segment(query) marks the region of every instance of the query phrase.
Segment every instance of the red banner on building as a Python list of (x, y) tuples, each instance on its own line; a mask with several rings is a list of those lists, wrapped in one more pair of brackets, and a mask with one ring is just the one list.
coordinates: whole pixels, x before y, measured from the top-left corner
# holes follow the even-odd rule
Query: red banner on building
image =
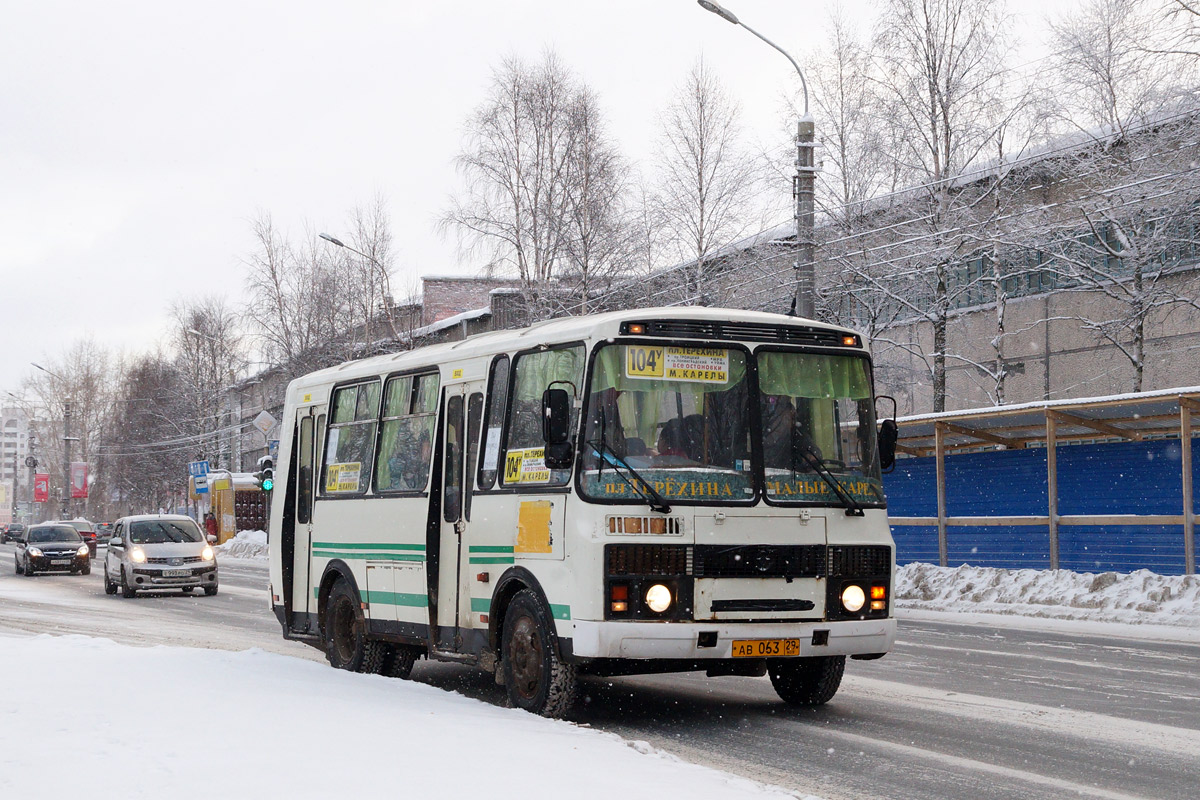
[(88, 497), (88, 466), (86, 462), (71, 462), (71, 498), (75, 499)]
[(50, 477), (48, 473), (35, 473), (34, 478), (34, 502), (44, 503), (49, 501), (49, 483)]

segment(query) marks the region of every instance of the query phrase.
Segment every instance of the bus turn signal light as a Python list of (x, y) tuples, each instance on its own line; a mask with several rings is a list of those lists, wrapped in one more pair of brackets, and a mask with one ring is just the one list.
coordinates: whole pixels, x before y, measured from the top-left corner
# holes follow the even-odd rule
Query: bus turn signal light
[(871, 588), (871, 600), (881, 600), (886, 598), (886, 586), (882, 585), (873, 585)]

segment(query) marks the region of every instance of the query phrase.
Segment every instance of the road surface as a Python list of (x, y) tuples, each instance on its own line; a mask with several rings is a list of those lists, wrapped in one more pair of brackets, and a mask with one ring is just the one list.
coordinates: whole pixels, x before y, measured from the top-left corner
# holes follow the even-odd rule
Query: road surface
[[(997, 798), (1194, 798), (1200, 795), (1200, 645), (903, 619), (898, 644), (886, 658), (870, 662), (849, 661), (841, 692), (820, 709), (793, 709), (780, 703), (766, 679), (677, 675), (587, 680), (575, 721), (654, 745), (680, 757), (822, 798)], [(91, 576), (39, 575), (29, 579), (13, 574), (11, 546), (0, 546), (0, 630), (105, 636), (121, 642), (239, 649), (254, 647), (320, 661), (323, 654), (308, 646), (282, 640), (267, 602), (265, 562), (227, 559), (221, 562), (221, 589), (217, 597), (169, 595), (124, 598), (104, 595), (98, 567)], [(489, 676), (458, 666), (420, 662), (413, 678), (501, 705), (505, 697)]]

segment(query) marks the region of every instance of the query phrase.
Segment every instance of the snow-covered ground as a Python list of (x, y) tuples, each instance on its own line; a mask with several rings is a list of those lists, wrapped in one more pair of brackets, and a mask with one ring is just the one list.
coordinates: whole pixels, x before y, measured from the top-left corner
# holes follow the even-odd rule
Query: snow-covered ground
[(218, 558), (225, 557), (264, 560), (268, 559), (268, 545), (267, 534), (260, 530), (247, 530), (238, 532), (235, 537), (216, 547)]
[(0, 637), (0, 799), (21, 800), (75, 798), (318, 798), (397, 795), (432, 797), (550, 798), (677, 797), (725, 799), (796, 796), (675, 758), (643, 743), (489, 704), (414, 682), (336, 671), (324, 665), (255, 649), (238, 652), (157, 646), (143, 649), (85, 636)]
[(895, 596), (900, 615), (921, 616), (921, 612), (944, 614), (957, 619), (971, 613), (977, 622), (980, 615), (998, 622), (1002, 615), (1018, 626), (1040, 621), (1073, 622), (1073, 630), (1082, 630), (1077, 623), (1135, 626), (1143, 629), (1148, 638), (1200, 641), (1200, 576), (1165, 576), (1143, 570), (1132, 573), (1080, 573), (1063, 570), (1007, 570), (963, 565), (952, 569), (924, 563), (912, 563), (897, 569)]

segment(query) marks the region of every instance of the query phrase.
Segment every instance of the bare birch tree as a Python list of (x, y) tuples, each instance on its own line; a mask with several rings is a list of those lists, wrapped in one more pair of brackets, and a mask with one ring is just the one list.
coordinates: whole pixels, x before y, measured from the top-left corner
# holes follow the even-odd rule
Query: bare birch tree
[(488, 99), (474, 111), (467, 123), (467, 140), (456, 161), (466, 183), (464, 191), (453, 198), (438, 227), (444, 232), (454, 232), (465, 252), (483, 252), (487, 260), (485, 271), (514, 273), (520, 279), (532, 303), (550, 292), (567, 245), (571, 196), (567, 186), (578, 146), (575, 112), (579, 84), (559, 58), (549, 51), (535, 67), (516, 57), (508, 57), (493, 74)]
[(921, 179), (926, 208), (919, 214), (906, 238), (924, 240), (916, 252), (911, 275), (923, 285), (914, 304), (911, 293), (893, 293), (898, 301), (913, 308), (930, 324), (932, 332), (932, 374), (934, 411), (944, 411), (946, 400), (947, 325), (955, 294), (964, 291), (967, 282), (955, 278), (976, 257), (970, 237), (961, 235), (978, 212), (974, 207), (982, 198), (976, 193), (956, 193), (955, 179), (982, 156), (996, 135), (997, 116), (1006, 114), (998, 80), (1011, 45), (1003, 37), (1003, 11), (991, 0), (887, 0), (874, 39), (877, 79), (908, 132), (896, 156), (904, 171)]
[(220, 461), (222, 466), (233, 468), (232, 458), (233, 422), (226, 407), (228, 399), (227, 391), (244, 366), (243, 343), (239, 323), (239, 314), (220, 296), (177, 301), (172, 310), (174, 324), (173, 343), (189, 412), (188, 425), (197, 447), (207, 458)]
[(715, 250), (745, 234), (749, 222), (758, 172), (756, 160), (742, 148), (738, 105), (702, 58), (696, 62), (659, 121), (661, 128), (657, 160), (658, 176), (655, 201), (678, 257), (691, 262), (684, 275), (684, 299), (700, 305), (710, 304), (705, 292), (708, 264)]

